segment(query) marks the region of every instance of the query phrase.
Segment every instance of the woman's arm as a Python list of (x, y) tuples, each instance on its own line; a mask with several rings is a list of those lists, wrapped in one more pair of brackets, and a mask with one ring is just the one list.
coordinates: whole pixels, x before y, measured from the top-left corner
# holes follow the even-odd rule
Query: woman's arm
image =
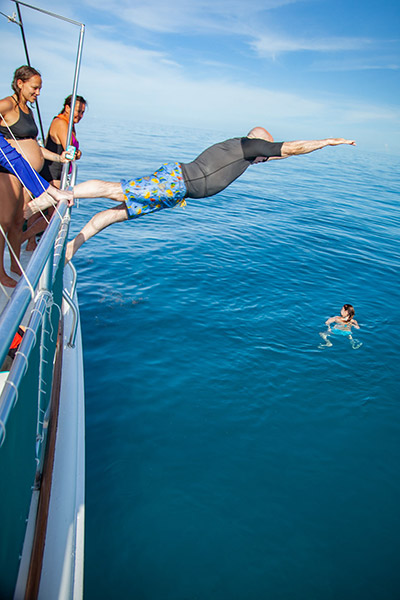
[(49, 134), (53, 141), (57, 144), (61, 144), (65, 151), (67, 145), (68, 123), (61, 118), (55, 117), (50, 125)]
[(2, 117), (7, 116), (7, 114), (11, 112), (15, 106), (15, 101), (14, 103), (12, 99), (10, 96), (0, 100), (0, 112)]
[(50, 151), (50, 150), (41, 147), (42, 154), (44, 158), (50, 161), (54, 162), (65, 163), (70, 161), (66, 157), (66, 151), (64, 150), (61, 155), (58, 154)]
[[(50, 125), (49, 134), (54, 143), (59, 144), (66, 150), (67, 146), (67, 142), (68, 126), (67, 122), (60, 118), (55, 117)], [(75, 159), (79, 159), (82, 153), (78, 150), (75, 155)], [(57, 159), (53, 159), (57, 162)], [(64, 160), (59, 162), (65, 162)], [(49, 160), (54, 160), (50, 158)]]

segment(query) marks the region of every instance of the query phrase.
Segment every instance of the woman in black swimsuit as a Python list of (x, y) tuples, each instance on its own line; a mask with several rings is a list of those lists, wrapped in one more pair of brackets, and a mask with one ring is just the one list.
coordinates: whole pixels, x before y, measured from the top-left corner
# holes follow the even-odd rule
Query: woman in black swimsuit
[[(12, 86), (14, 93), (0, 101), (0, 131), (11, 145), (17, 148), (25, 157), (34, 169), (39, 172), (42, 168), (45, 158), (55, 161), (66, 162), (65, 153), (61, 156), (40, 147), (36, 140), (38, 130), (31, 110), (27, 102), (33, 103), (39, 95), (42, 85), (41, 74), (35, 69), (28, 66), (22, 66), (15, 71)], [(24, 191), (18, 179), (5, 169), (0, 168), (0, 223), (8, 237), (9, 243), (19, 259), (23, 221)], [(0, 283), (9, 287), (15, 287), (17, 281), (5, 273), (3, 261), (5, 241), (0, 232)], [(11, 271), (20, 275), (20, 270), (16, 259), (11, 255)], [(29, 201), (28, 194), (24, 200)]]

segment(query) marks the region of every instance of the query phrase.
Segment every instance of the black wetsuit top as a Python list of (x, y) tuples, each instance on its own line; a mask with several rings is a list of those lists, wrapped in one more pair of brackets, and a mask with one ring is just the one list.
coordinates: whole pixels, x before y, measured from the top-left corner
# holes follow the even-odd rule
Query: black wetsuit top
[[(42, 170), (40, 174), (46, 181), (61, 180), (61, 176), (63, 165), (62, 163), (48, 160), (46, 159)], [(45, 148), (59, 155), (61, 155), (64, 150), (63, 144), (58, 144), (52, 140), (49, 131), (45, 144)]]
[(182, 172), (187, 191), (186, 197), (193, 198), (202, 198), (214, 195), (223, 190), (242, 174), (253, 163), (256, 158), (260, 157), (266, 160), (271, 157), (281, 157), (281, 149), (283, 142), (275, 143), (260, 139), (245, 138), (232, 138), (209, 147), (190, 163), (181, 163)]

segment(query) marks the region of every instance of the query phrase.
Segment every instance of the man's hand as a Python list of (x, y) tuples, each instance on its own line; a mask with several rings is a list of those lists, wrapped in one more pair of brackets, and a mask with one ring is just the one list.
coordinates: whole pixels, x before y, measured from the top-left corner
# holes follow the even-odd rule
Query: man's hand
[(52, 186), (50, 186), (47, 193), (51, 194), (54, 199), (58, 202), (65, 200), (67, 201), (68, 207), (70, 207), (74, 206), (74, 200), (72, 188), (71, 190), (59, 190), (59, 189)]
[(342, 138), (331, 138), (333, 139), (328, 139), (329, 143), (328, 145), (333, 146), (339, 145), (342, 144), (346, 144), (355, 146), (356, 144), (357, 143), (353, 140), (349, 140)]

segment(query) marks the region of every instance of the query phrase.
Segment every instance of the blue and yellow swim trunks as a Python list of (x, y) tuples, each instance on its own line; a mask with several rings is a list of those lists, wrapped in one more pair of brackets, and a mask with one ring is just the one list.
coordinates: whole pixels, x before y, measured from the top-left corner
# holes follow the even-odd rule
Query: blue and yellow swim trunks
[(121, 180), (121, 184), (129, 219), (134, 219), (146, 214), (167, 208), (171, 208), (177, 206), (184, 206), (186, 203), (184, 199), (187, 191), (183, 178), (180, 164), (176, 162), (163, 164), (155, 173), (151, 175), (129, 180)]

